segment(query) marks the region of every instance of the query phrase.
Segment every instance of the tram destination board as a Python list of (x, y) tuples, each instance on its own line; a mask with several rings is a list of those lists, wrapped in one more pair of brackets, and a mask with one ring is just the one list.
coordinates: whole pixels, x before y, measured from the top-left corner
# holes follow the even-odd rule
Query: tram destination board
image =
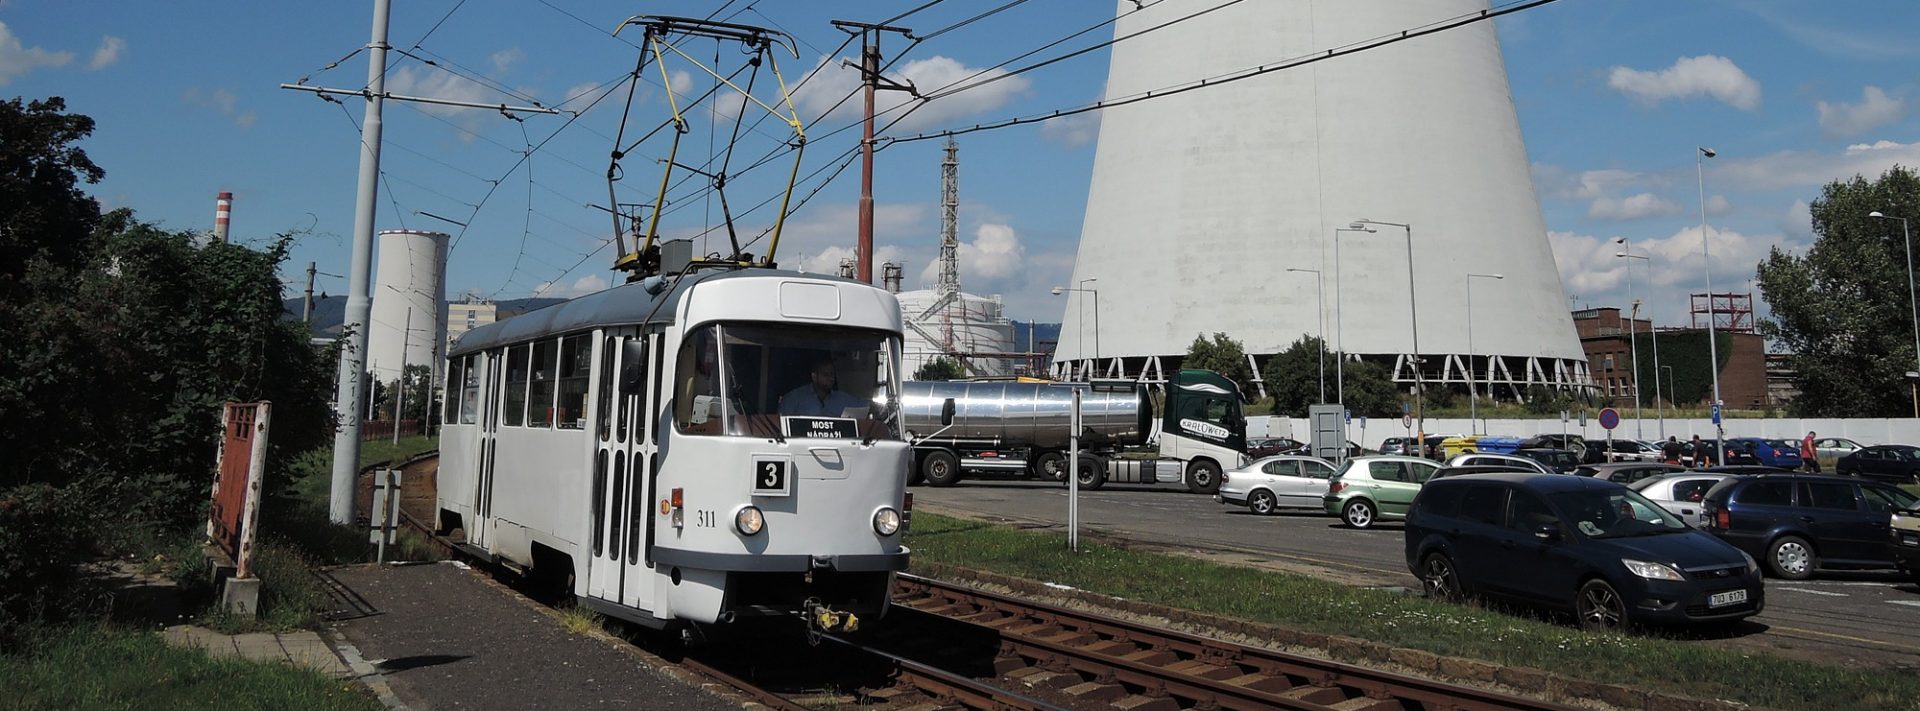
[(789, 416), (784, 418), (787, 430), (787, 436), (798, 438), (835, 438), (850, 439), (857, 438), (857, 422), (849, 418)]

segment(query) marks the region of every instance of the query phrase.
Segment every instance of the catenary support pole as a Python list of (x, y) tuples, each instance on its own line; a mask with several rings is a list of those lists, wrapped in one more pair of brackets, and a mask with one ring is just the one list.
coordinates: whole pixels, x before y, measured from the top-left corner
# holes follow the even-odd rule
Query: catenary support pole
[(349, 524), (354, 518), (354, 486), (360, 452), (362, 400), (365, 396), (365, 364), (370, 296), (370, 281), (382, 130), (382, 117), (390, 0), (375, 0), (369, 49), (367, 94), (360, 146), (359, 174), (355, 210), (353, 249), (343, 330), (344, 335), (336, 381), (335, 412), (338, 419), (332, 465), (329, 516), (334, 523)]

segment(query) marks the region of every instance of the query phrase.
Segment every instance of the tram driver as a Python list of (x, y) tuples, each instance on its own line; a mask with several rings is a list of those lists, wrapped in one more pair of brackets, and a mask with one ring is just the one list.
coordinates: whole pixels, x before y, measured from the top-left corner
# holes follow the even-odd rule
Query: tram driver
[(779, 413), (784, 416), (843, 417), (854, 415), (850, 410), (867, 408), (870, 404), (837, 388), (836, 365), (831, 355), (818, 358), (811, 363), (807, 382), (789, 391), (779, 401)]

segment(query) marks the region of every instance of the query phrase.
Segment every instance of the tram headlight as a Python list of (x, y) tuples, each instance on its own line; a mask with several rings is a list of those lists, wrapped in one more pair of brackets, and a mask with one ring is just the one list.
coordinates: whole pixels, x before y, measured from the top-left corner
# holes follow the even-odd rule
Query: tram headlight
[(756, 507), (750, 505), (743, 507), (736, 512), (735, 519), (736, 529), (742, 534), (751, 536), (759, 534), (764, 528), (765, 521), (762, 511)]
[(873, 526), (877, 533), (883, 536), (891, 536), (899, 531), (902, 519), (900, 512), (892, 507), (883, 507), (875, 512), (873, 519)]

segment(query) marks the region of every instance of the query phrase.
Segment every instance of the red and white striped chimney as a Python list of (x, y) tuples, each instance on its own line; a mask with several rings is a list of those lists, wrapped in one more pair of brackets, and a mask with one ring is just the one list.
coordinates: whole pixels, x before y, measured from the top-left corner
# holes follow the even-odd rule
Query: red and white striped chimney
[(217, 242), (226, 242), (228, 235), (232, 198), (232, 192), (223, 192), (218, 193), (216, 204), (216, 213), (213, 239)]

